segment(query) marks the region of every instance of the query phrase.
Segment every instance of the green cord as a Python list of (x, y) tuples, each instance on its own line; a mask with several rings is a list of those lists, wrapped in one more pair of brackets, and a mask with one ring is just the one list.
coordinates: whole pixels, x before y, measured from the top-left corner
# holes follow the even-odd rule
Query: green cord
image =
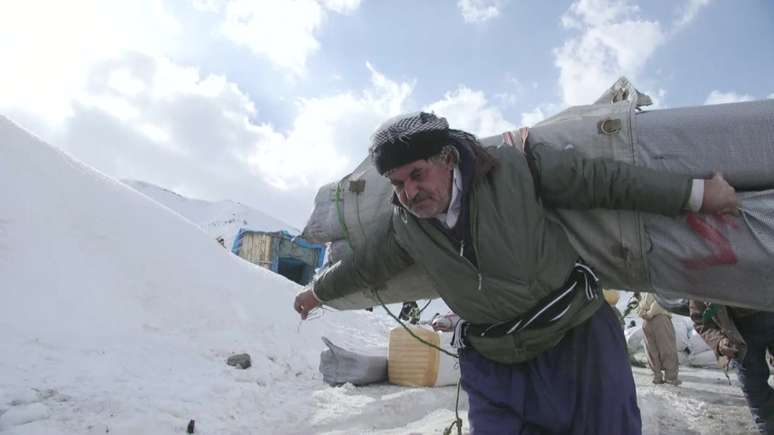
[(345, 240), (347, 241), (350, 247), (354, 250), (349, 236), (349, 232), (345, 221), (341, 207), (341, 201), (342, 203), (341, 194), (341, 182), (339, 182), (336, 189), (335, 200), (338, 220), (341, 227), (343, 231)]
[(422, 343), (430, 347), (438, 350), (454, 358), (459, 358), (458, 355), (452, 353), (436, 345), (425, 340), (418, 336), (387, 308), (376, 290), (372, 290), (373, 293), (379, 302), (386, 312), (404, 328), (409, 334)]
[(458, 380), (457, 387), (455, 409), (455, 421), (451, 423), (451, 425), (444, 430), (443, 435), (451, 435), (451, 432), (455, 425), (457, 426), (457, 434), (462, 435), (462, 420), (459, 416), (459, 402), (460, 394), (461, 376)]
[[(444, 349), (419, 337), (388, 309), (375, 289), (373, 293), (385, 311), (396, 321), (413, 337), (422, 343), (454, 358), (459, 359), (459, 356)], [(336, 204), (337, 216), (345, 238), (351, 248), (354, 250), (349, 236), (349, 232), (341, 208), (341, 182), (337, 183), (335, 200)], [(448, 427), (444, 431), (444, 435), (451, 435), (451, 432), (456, 424), (458, 435), (462, 435), (462, 420), (459, 416), (459, 407), (461, 376), (457, 383), (455, 407), (455, 421)], [(359, 205), (357, 204), (357, 216), (361, 231), (365, 231), (360, 220)], [(420, 310), (420, 315), (429, 305), (432, 300), (428, 300), (427, 304)]]
[[(451, 353), (433, 344), (428, 342), (415, 334), (398, 318), (389, 310), (380, 297), (377, 290), (371, 290), (385, 311), (405, 329), (409, 334), (420, 342), (430, 347), (438, 350), (454, 358), (459, 359), (459, 356)], [(451, 423), (452, 424), (443, 431), (444, 435), (451, 435), (451, 432), (455, 425), (457, 426), (457, 431), (458, 435), (462, 435), (462, 420), (459, 416), (459, 403), (460, 393), (461, 377), (458, 379), (455, 408), (455, 421)]]

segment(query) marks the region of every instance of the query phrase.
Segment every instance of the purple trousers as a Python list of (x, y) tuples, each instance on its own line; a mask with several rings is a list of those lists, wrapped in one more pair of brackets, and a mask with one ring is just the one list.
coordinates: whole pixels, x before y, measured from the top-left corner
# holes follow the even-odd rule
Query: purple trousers
[(469, 418), (472, 435), (505, 434), (534, 435), (564, 434), (581, 435), (641, 435), (641, 418), (622, 328), (611, 308), (605, 303), (590, 319), (572, 330), (554, 347), (528, 362), (510, 365), (497, 363), (485, 358), (469, 346), (461, 351), (460, 362), (462, 385), (469, 397)]

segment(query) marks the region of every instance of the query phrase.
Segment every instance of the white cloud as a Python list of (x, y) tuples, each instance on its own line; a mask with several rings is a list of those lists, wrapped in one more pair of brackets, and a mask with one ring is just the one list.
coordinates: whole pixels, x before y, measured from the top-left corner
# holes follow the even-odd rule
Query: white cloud
[[(412, 92), (412, 84), (392, 82), (368, 64), (372, 85), (359, 93), (347, 92), (326, 97), (302, 99), (297, 102), (298, 112), (289, 132), (280, 132), (268, 124), (255, 124), (252, 120), (256, 115), (254, 104), (238, 87), (221, 76), (201, 77), (196, 69), (182, 67), (164, 59), (153, 59), (137, 55), (102, 67), (99, 74), (112, 78), (118, 71), (127, 80), (142, 81), (141, 92), (131, 95), (121, 94), (110, 86), (111, 81), (96, 77), (93, 82), (106, 84), (102, 87), (90, 89), (90, 94), (78, 99), (82, 112), (97, 111), (123, 124), (121, 129), (135, 131), (145, 136), (144, 145), (130, 144), (117, 152), (125, 167), (141, 168), (146, 161), (163, 161), (171, 173), (179, 172), (182, 166), (217, 173), (219, 177), (230, 178), (229, 172), (257, 175), (270, 185), (283, 190), (313, 188), (341, 176), (356, 163), (349, 156), (366, 155), (368, 136), (380, 121), (401, 111), (404, 102)], [(122, 174), (121, 178), (134, 178), (155, 181), (150, 174)], [(144, 146), (155, 155), (144, 155), (136, 150)], [(94, 154), (92, 150), (79, 150), (79, 155)]]
[(351, 13), (355, 11), (359, 8), (361, 1), (359, 0), (320, 0), (324, 7), (340, 14), (347, 14)]
[[(128, 53), (116, 58), (102, 62), (95, 67), (88, 78), (88, 85), (74, 98), (72, 115), (65, 124), (63, 145), (76, 155), (111, 175), (123, 178), (134, 178), (157, 182), (159, 173), (166, 170), (177, 183), (180, 172), (202, 170), (210, 174), (228, 172), (230, 167), (239, 164), (239, 156), (247, 152), (251, 138), (258, 136), (266, 127), (252, 125), (249, 120), (256, 112), (254, 105), (238, 87), (221, 76), (213, 75), (202, 77), (197, 69), (178, 65), (165, 58), (136, 53)], [(102, 126), (91, 122), (96, 119), (103, 120)]]
[(518, 78), (508, 74), (505, 79), (505, 84), (507, 88), (504, 92), (494, 94), (494, 98), (498, 101), (501, 107), (508, 107), (516, 105), (528, 89), (535, 89), (539, 86), (536, 82), (526, 85)]
[(669, 107), (665, 104), (667, 93), (666, 89), (660, 88), (659, 89), (653, 90), (646, 89), (640, 90), (651, 98), (652, 104), (646, 107), (649, 110), (663, 109)]
[[(135, 2), (108, 3), (97, 0), (74, 0), (66, 3), (29, 0), (7, 7), (0, 16), (0, 58), (13, 61), (0, 67), (0, 112), (22, 123), (38, 135), (113, 177), (145, 180), (191, 196), (212, 199), (230, 198), (260, 207), (263, 200), (281, 217), (299, 226), (312, 204), (311, 199), (317, 186), (342, 176), (358, 162), (351, 160), (366, 155), (368, 137), (375, 126), (384, 119), (401, 112), (414, 84), (394, 82), (371, 67), (371, 83), (367, 88), (321, 97), (295, 100), (297, 113), (288, 131), (260, 121), (259, 113), (250, 97), (223, 75), (203, 75), (197, 68), (182, 66), (172, 61), (185, 42), (193, 41), (195, 34), (182, 35), (184, 29), (163, 8), (160, 0), (139, 0)], [(359, 5), (359, 1), (335, 0), (324, 2), (324, 8), (341, 13), (352, 13)], [(200, 1), (192, 6), (225, 16), (231, 1)], [(292, 21), (297, 20), (299, 11), (294, 11)], [(283, 36), (272, 35), (272, 39), (281, 41)], [(296, 30), (303, 33), (316, 26)], [(218, 21), (220, 15), (207, 15)]]
[(521, 122), (521, 126), (533, 126), (539, 122), (546, 118), (546, 115), (540, 107), (536, 107), (533, 111), (527, 112), (522, 113)]
[(589, 27), (602, 27), (619, 21), (624, 18), (634, 15), (639, 11), (639, 7), (620, 0), (579, 0), (572, 4), (569, 9), (561, 18), (562, 23), (565, 27), (570, 28), (583, 29)]
[(343, 175), (347, 169), (352, 169), (360, 161), (353, 161), (350, 156), (365, 157), (367, 153), (368, 139), (376, 126), (382, 121), (403, 111), (405, 102), (412, 92), (413, 84), (393, 82), (370, 65), (366, 65), (371, 73), (371, 87), (358, 93), (346, 92), (328, 97), (301, 99), (298, 104), (299, 109), (291, 131), (285, 134), (275, 132), (256, 142), (249, 160), (251, 165), (264, 175), (273, 186), (283, 189), (315, 186), (332, 180)]
[(33, 113), (49, 122), (59, 122), (71, 113), (71, 102), (74, 96), (85, 84), (84, 80), (92, 66), (100, 60), (127, 50), (154, 53), (176, 50), (179, 40), (180, 26), (176, 19), (165, 11), (161, 2), (154, 0), (140, 0), (129, 2), (106, 2), (98, 0), (75, 0), (64, 2), (31, 0), (6, 4), (0, 17), (0, 58), (6, 61), (0, 69), (0, 110), (12, 108)]
[(318, 186), (341, 177), (367, 155), (368, 136), (380, 122), (403, 111), (405, 103), (413, 91), (413, 83), (394, 82), (368, 64), (372, 82), (365, 90), (344, 92), (324, 97), (299, 99), (293, 125), (285, 132), (270, 124), (257, 121), (258, 113), (253, 102), (238, 86), (220, 75), (203, 75), (195, 68), (181, 66), (165, 58), (136, 53), (128, 53), (96, 65), (86, 77), (86, 86), (73, 98), (71, 115), (58, 128), (35, 132), (89, 164), (116, 178), (140, 179), (174, 189), (189, 196), (212, 199), (230, 198), (265, 209), (270, 205), (272, 213), (297, 225), (302, 223), (312, 205), (311, 200)]
[(554, 50), (555, 64), (560, 70), (559, 86), (564, 104), (570, 105), (591, 103), (622, 74), (634, 80), (656, 48), (665, 41), (665, 35), (659, 23), (638, 18), (639, 9), (625, 0), (579, 0), (572, 5), (562, 18), (562, 23), (566, 28), (579, 30), (581, 34), (566, 41), (562, 47)]
[(446, 117), (451, 128), (467, 131), (481, 137), (498, 134), (517, 127), (506, 120), (499, 109), (489, 104), (483, 92), (472, 90), (464, 86), (460, 86), (456, 90), (446, 93), (443, 99), (427, 106), (424, 110), (436, 113), (437, 115)]
[(677, 8), (677, 18), (675, 24), (675, 29), (678, 30), (684, 27), (692, 22), (698, 14), (701, 9), (709, 4), (711, 0), (688, 0)]
[(537, 105), (533, 110), (521, 113), (520, 125), (529, 127), (533, 126), (551, 116), (560, 112), (564, 107), (563, 105), (551, 103)]
[(719, 104), (739, 102), (751, 101), (755, 99), (754, 97), (746, 94), (738, 94), (734, 92), (729, 92), (725, 93), (717, 90), (713, 90), (709, 95), (706, 100), (704, 104), (708, 105), (711, 104)]
[(311, 0), (273, 0), (258, 2), (247, 0), (234, 0), (227, 4), (224, 18), (223, 29), (226, 36), (236, 43), (247, 47), (256, 54), (265, 56), (276, 65), (300, 73), (304, 70), (307, 57), (320, 47), (314, 33), (322, 22), (323, 10), (318, 2)]
[(494, 99), (498, 101), (499, 105), (502, 107), (506, 107), (515, 106), (519, 101), (519, 93), (511, 92), (503, 92), (501, 93), (494, 94)]
[(770, 94), (766, 97), (769, 99), (774, 99), (774, 93)]
[(264, 56), (277, 66), (297, 74), (302, 74), (305, 70), (307, 58), (318, 50), (320, 45), (315, 35), (324, 21), (327, 10), (342, 14), (351, 14), (359, 8), (360, 0), (265, 0), (258, 2), (251, 0), (228, 0), (218, 3), (210, 1), (197, 0), (195, 5), (198, 9), (219, 14), (222, 18), (222, 30), (224, 35), (235, 43), (246, 47), (258, 56)]
[(219, 12), (224, 7), (225, 0), (191, 0), (191, 4), (198, 10), (208, 12)]
[(459, 0), (457, 5), (465, 21), (470, 23), (483, 22), (498, 16), (504, 0)]

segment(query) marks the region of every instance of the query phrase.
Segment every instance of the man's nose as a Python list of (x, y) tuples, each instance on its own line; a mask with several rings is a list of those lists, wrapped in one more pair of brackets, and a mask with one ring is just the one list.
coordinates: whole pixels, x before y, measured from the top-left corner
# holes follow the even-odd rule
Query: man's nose
[(408, 201), (411, 201), (415, 197), (418, 192), (417, 184), (412, 182), (408, 181), (404, 184), (404, 192)]

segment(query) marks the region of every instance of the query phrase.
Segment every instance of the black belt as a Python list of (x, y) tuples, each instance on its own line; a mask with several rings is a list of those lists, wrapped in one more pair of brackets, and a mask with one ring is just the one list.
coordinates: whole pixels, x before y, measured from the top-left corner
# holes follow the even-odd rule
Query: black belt
[(459, 330), (463, 341), (467, 346), (467, 336), (474, 336), (495, 338), (517, 333), (527, 328), (532, 328), (548, 326), (562, 318), (569, 310), (578, 291), (584, 291), (587, 302), (597, 298), (599, 293), (598, 279), (589, 266), (578, 260), (564, 285), (544, 298), (525, 314), (515, 319), (491, 324), (478, 324), (465, 322)]

